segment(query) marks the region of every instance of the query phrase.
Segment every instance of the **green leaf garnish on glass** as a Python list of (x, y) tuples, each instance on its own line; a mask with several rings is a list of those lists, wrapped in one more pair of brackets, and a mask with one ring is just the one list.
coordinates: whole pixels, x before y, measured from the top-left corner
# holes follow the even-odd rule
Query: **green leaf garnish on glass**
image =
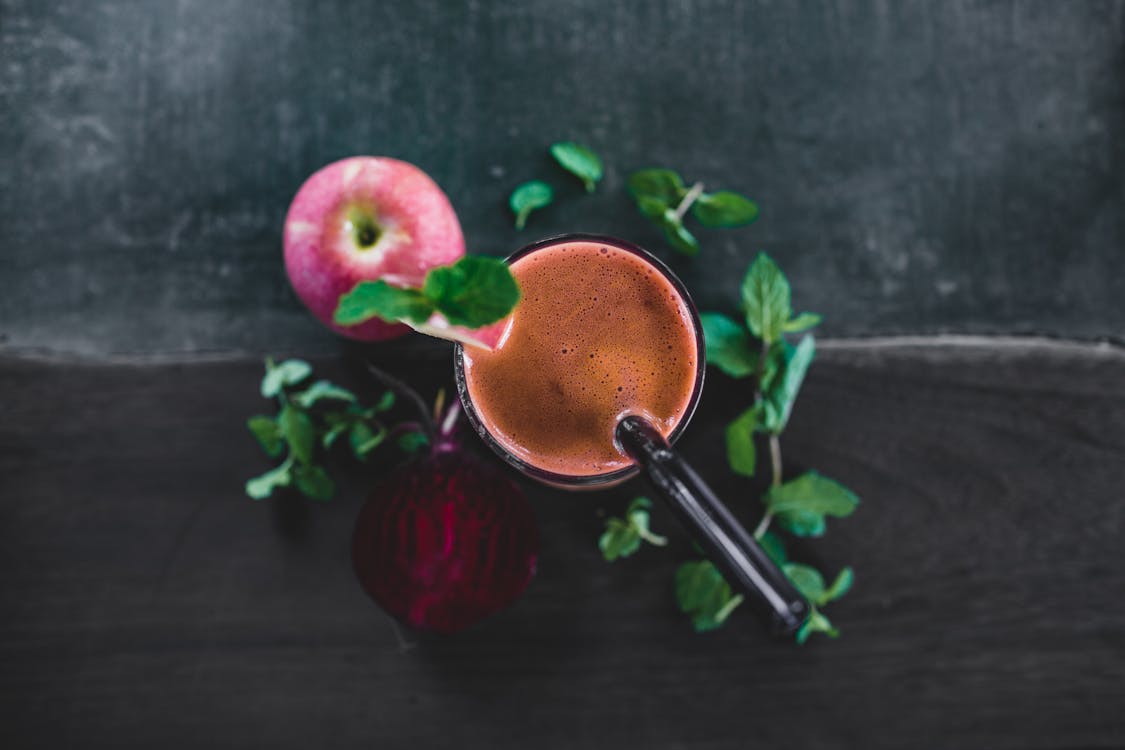
[(339, 325), (354, 325), (376, 317), (390, 322), (425, 323), (434, 312), (441, 313), (452, 325), (475, 329), (501, 320), (509, 314), (520, 298), (519, 288), (506, 263), (501, 259), (484, 256), (471, 255), (463, 257), (450, 266), (435, 267), (428, 271), (421, 290), (395, 287), (382, 280), (360, 282), (349, 292), (341, 296), (333, 318)]

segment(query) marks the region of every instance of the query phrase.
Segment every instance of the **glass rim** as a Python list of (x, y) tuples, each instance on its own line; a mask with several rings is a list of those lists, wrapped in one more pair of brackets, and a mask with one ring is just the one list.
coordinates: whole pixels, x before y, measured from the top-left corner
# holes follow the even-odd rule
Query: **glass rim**
[[(696, 410), (701, 396), (706, 367), (705, 344), (701, 319), (688, 290), (667, 264), (639, 245), (613, 236), (591, 233), (566, 233), (545, 238), (525, 245), (505, 258), (505, 262), (509, 265), (522, 258), (547, 247), (567, 242), (586, 242), (606, 244), (631, 253), (640, 258), (660, 272), (681, 297), (687, 310), (696, 340), (696, 374), (690, 398), (682, 416), (668, 436), (669, 444), (674, 443), (689, 423)], [(464, 345), (456, 343), (454, 349), (454, 369), (457, 392), (466, 417), (473, 429), (490, 448), (504, 460), (527, 476), (545, 483), (566, 488), (590, 488), (620, 482), (633, 476), (640, 470), (637, 464), (598, 474), (582, 475), (563, 474), (538, 467), (515, 455), (486, 428), (477, 413), (468, 389), (464, 366)]]

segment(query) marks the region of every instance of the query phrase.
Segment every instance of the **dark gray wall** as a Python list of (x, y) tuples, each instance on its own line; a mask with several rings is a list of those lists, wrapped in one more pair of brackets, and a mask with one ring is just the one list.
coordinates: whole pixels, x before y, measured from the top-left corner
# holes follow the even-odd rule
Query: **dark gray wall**
[[(703, 233), (704, 255), (677, 267), (704, 307), (733, 305), (738, 277), (754, 250), (767, 248), (791, 272), (798, 305), (826, 313), (825, 336), (963, 331), (1120, 338), (1125, 323), (1125, 2), (814, 2), (537, 0), (515, 3), (182, 0), (178, 2), (0, 0), (3, 61), (0, 71), (0, 333), (10, 345), (96, 352), (226, 349), (327, 349), (335, 345), (297, 306), (280, 265), (280, 229), (288, 201), (305, 176), (330, 160), (357, 153), (391, 154), (420, 164), (448, 190), (474, 249), (502, 254), (537, 236), (571, 230), (612, 232), (653, 247), (660, 244), (623, 196), (623, 178), (636, 167), (667, 164), (715, 186), (741, 189), (760, 201), (763, 217), (749, 229)], [(563, 137), (584, 140), (604, 154), (610, 169), (600, 194), (587, 198), (551, 167), (543, 147)], [(510, 227), (504, 199), (513, 185), (540, 176), (560, 183), (560, 201), (518, 235)]]

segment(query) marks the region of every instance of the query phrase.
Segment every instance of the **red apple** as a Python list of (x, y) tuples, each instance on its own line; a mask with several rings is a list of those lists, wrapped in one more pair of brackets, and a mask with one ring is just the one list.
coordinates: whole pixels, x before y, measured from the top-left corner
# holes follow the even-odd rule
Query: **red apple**
[(339, 298), (361, 281), (382, 279), (395, 286), (422, 287), (426, 272), (434, 266), (451, 264), (466, 253), (461, 225), (446, 195), (431, 178), (414, 165), (392, 158), (358, 156), (337, 161), (317, 171), (300, 187), (289, 208), (284, 231), (284, 252), (287, 274), (296, 293), (317, 319), (338, 333), (356, 339), (374, 341), (395, 337), (410, 330), (406, 326), (373, 319), (351, 327), (337, 326), (332, 320)]

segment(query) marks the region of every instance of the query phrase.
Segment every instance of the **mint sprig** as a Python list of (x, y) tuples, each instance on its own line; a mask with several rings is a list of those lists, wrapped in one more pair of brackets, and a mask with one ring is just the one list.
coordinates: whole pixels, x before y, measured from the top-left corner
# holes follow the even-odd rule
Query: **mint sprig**
[(597, 183), (604, 177), (604, 168), (600, 157), (588, 147), (572, 142), (560, 142), (552, 145), (549, 149), (551, 155), (558, 164), (565, 170), (581, 180), (587, 193), (593, 193)]
[(335, 483), (318, 460), (323, 451), (329, 450), (341, 436), (347, 435), (352, 455), (358, 460), (365, 461), (387, 436), (388, 430), (377, 416), (394, 407), (394, 394), (387, 390), (374, 406), (364, 407), (352, 392), (324, 379), (303, 385), (313, 372), (311, 366), (304, 361), (293, 359), (276, 364), (268, 358), (260, 389), (263, 395), (276, 400), (279, 408), (277, 416), (256, 415), (247, 419), (247, 426), (269, 458), (286, 457), (281, 464), (259, 476), (248, 480), (245, 485), (246, 495), (257, 500), (267, 498), (278, 488), (293, 487), (310, 499), (327, 501), (335, 494)]
[(627, 188), (641, 213), (657, 226), (675, 250), (689, 256), (699, 255), (700, 247), (698, 240), (684, 225), (685, 216), (689, 213), (703, 226), (709, 228), (727, 228), (747, 225), (756, 219), (759, 211), (757, 205), (743, 195), (730, 191), (704, 192), (704, 183), (696, 182), (689, 188), (677, 172), (664, 168), (643, 169), (631, 174), (627, 181)]
[(377, 317), (389, 322), (424, 323), (436, 312), (442, 314), (452, 325), (477, 328), (499, 321), (509, 314), (520, 298), (519, 288), (506, 263), (501, 259), (484, 256), (471, 255), (463, 257), (450, 266), (435, 267), (428, 271), (421, 289), (404, 288), (391, 285), (384, 281), (361, 281), (349, 292), (341, 296), (334, 314), (336, 324), (347, 326), (355, 325)]
[(847, 593), (855, 577), (851, 569), (845, 567), (829, 587), (817, 569), (787, 560), (783, 539), (769, 530), (772, 524), (796, 537), (819, 537), (827, 531), (827, 517), (844, 518), (854, 513), (860, 499), (843, 485), (812, 470), (784, 482), (780, 439), (816, 351), (813, 335), (806, 335), (794, 346), (785, 335), (807, 331), (820, 323), (822, 316), (809, 312), (793, 314), (790, 284), (778, 265), (767, 255), (761, 252), (749, 267), (740, 287), (744, 325), (719, 313), (703, 313), (707, 361), (735, 379), (749, 378), (753, 384), (753, 403), (729, 424), (725, 433), (728, 462), (734, 473), (751, 477), (756, 471), (756, 436), (762, 436), (768, 445), (772, 483), (762, 499), (766, 510), (753, 535), (812, 605), (811, 615), (796, 634), (800, 644), (816, 631), (836, 638), (838, 631), (819, 608)]
[(612, 517), (607, 519), (605, 530), (599, 539), (598, 545), (605, 559), (610, 562), (630, 556), (639, 550), (643, 541), (656, 546), (664, 546), (668, 543), (665, 537), (652, 533), (649, 527), (651, 502), (647, 497), (635, 497), (627, 508), (624, 518)]

